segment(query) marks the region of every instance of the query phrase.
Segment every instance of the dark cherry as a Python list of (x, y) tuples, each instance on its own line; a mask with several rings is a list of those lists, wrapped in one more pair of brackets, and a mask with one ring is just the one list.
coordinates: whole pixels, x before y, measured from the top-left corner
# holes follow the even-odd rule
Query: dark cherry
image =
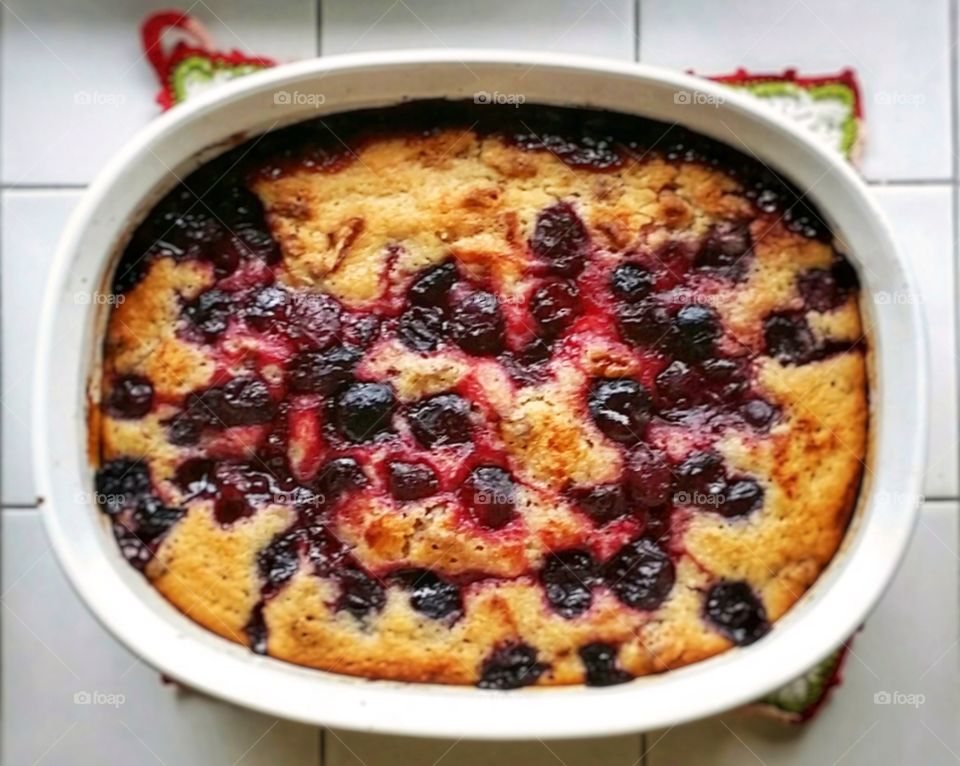
[(742, 373), (741, 365), (736, 361), (732, 359), (721, 357), (713, 357), (703, 361), (700, 367), (704, 377), (707, 381), (719, 385), (727, 384), (735, 381)]
[(225, 526), (252, 515), (256, 507), (264, 505), (271, 501), (274, 495), (269, 476), (257, 467), (247, 463), (223, 463), (216, 466), (217, 499), (214, 504), (214, 514), (218, 522)]
[(339, 433), (352, 442), (370, 441), (379, 435), (390, 430), (392, 417), (396, 404), (392, 389), (388, 384), (364, 382), (357, 382), (344, 389), (337, 397), (333, 406), (333, 422)]
[(576, 285), (565, 281), (553, 281), (545, 284), (535, 291), (530, 302), (530, 311), (540, 330), (546, 337), (555, 337), (568, 327), (579, 312), (579, 293)]
[(626, 262), (617, 266), (611, 275), (610, 286), (614, 295), (624, 301), (635, 302), (647, 297), (652, 291), (656, 281), (653, 273), (639, 264), (631, 262)]
[(719, 454), (711, 451), (696, 451), (688, 456), (676, 469), (677, 487), (682, 491), (689, 493), (708, 493), (712, 485), (723, 482), (724, 476), (722, 459)]
[(214, 243), (206, 254), (206, 258), (213, 264), (215, 278), (220, 279), (228, 276), (236, 271), (240, 264), (241, 260), (237, 238), (229, 236), (224, 236)]
[(650, 610), (658, 608), (666, 599), (672, 590), (675, 580), (675, 567), (669, 555), (655, 542), (649, 539), (640, 539), (624, 545), (605, 566), (603, 574), (605, 582), (621, 602), (635, 609)]
[(231, 380), (223, 386), (209, 389), (200, 394), (188, 397), (188, 409), (200, 416), (207, 418), (211, 425), (225, 428), (263, 423), (270, 421), (276, 412), (276, 406), (265, 383), (258, 378), (237, 377)]
[(435, 472), (427, 464), (395, 461), (388, 465), (388, 485), (391, 493), (397, 500), (406, 501), (421, 499), (436, 493), (439, 487), (439, 483)]
[(399, 319), (397, 333), (402, 343), (411, 350), (418, 352), (433, 352), (441, 345), (444, 326), (444, 317), (442, 309), (415, 305), (409, 308)]
[(298, 571), (300, 564), (300, 553), (304, 546), (303, 537), (299, 530), (279, 533), (269, 544), (257, 554), (257, 569), (263, 584), (263, 591), (265, 596), (273, 595), (281, 589)]
[(386, 590), (381, 582), (357, 567), (350, 567), (340, 572), (339, 579), (341, 591), (336, 603), (336, 611), (347, 611), (358, 619), (362, 619), (371, 613), (381, 611), (386, 602)]
[(841, 305), (858, 285), (858, 279), (852, 266), (844, 259), (839, 259), (828, 269), (814, 269), (801, 274), (798, 279), (798, 290), (807, 309), (820, 312), (826, 312), (834, 309)]
[(618, 484), (609, 484), (586, 489), (574, 491), (573, 496), (580, 509), (598, 524), (602, 525), (627, 514), (629, 510), (626, 495), (622, 486)]
[(569, 203), (559, 202), (541, 211), (538, 216), (530, 243), (533, 254), (548, 265), (553, 272), (563, 277), (574, 277), (582, 271), (589, 255), (589, 236), (583, 222)]
[(741, 407), (741, 413), (745, 421), (750, 425), (756, 428), (763, 428), (770, 424), (776, 415), (776, 411), (774, 407), (767, 402), (761, 399), (755, 399), (747, 402)]
[(144, 462), (121, 458), (106, 463), (96, 472), (95, 481), (96, 500), (104, 511), (109, 515), (117, 515), (126, 508), (134, 506), (141, 497), (149, 493), (151, 489), (151, 480), (149, 470)]
[(339, 457), (331, 460), (322, 466), (310, 484), (311, 489), (321, 494), (324, 502), (333, 503), (343, 494), (363, 488), (367, 483), (367, 478), (357, 460), (351, 457)]
[(652, 508), (662, 505), (669, 499), (673, 484), (673, 477), (671, 469), (666, 459), (661, 453), (650, 448), (644, 444), (638, 444), (629, 455), (626, 468), (627, 480), (632, 500), (648, 508)]
[(723, 222), (711, 226), (695, 259), (695, 267), (724, 271), (728, 273), (738, 273), (744, 270), (746, 257), (752, 252), (753, 244), (748, 225), (732, 222)]
[(258, 198), (241, 183), (239, 179), (228, 173), (221, 183), (216, 185), (216, 195), (212, 199), (207, 197), (204, 201), (227, 226), (234, 229), (263, 221), (264, 212)]
[(829, 237), (829, 229), (816, 211), (800, 196), (793, 192), (789, 196), (793, 196), (795, 201), (791, 204), (783, 203), (782, 218), (787, 229), (802, 236), (813, 239), (824, 239)]
[(171, 210), (164, 217), (167, 228), (158, 247), (177, 258), (200, 258), (219, 239), (223, 236), (223, 228), (208, 209), (196, 195), (187, 190), (191, 198), (187, 204), (179, 210)]
[(256, 257), (263, 258), (267, 263), (272, 265), (278, 263), (282, 257), (279, 248), (268, 230), (263, 225), (249, 225), (238, 226), (234, 232), (238, 241), (238, 252), (244, 258), (251, 258)]
[(545, 590), (546, 598), (552, 609), (565, 618), (571, 618), (581, 614), (590, 608), (592, 601), (592, 587), (597, 580), (597, 565), (588, 551), (574, 549), (549, 554), (540, 573), (540, 580)]
[(721, 335), (719, 321), (715, 311), (709, 307), (698, 305), (686, 305), (679, 310), (674, 318), (671, 345), (674, 352), (683, 359), (695, 361), (703, 359), (712, 353), (716, 339)]
[(763, 502), (764, 494), (762, 487), (753, 479), (740, 479), (731, 482), (726, 488), (722, 496), (723, 500), (717, 507), (718, 512), (727, 517), (735, 517), (744, 516), (752, 512), (761, 506)]
[(232, 295), (217, 289), (211, 289), (202, 293), (184, 307), (184, 314), (193, 326), (199, 330), (207, 341), (211, 341), (227, 329), (230, 318), (238, 312)]
[(672, 330), (671, 319), (666, 309), (651, 298), (634, 303), (629, 303), (620, 307), (617, 317), (620, 331), (625, 340), (635, 345), (658, 347), (664, 344), (670, 337)]
[(381, 328), (381, 322), (378, 316), (371, 314), (348, 314), (341, 317), (341, 336), (345, 344), (359, 348), (369, 348), (377, 338)]
[(163, 535), (185, 514), (182, 508), (164, 506), (158, 498), (148, 495), (140, 498), (135, 508), (132, 516), (137, 536), (145, 542), (150, 543)]
[(518, 353), (514, 355), (514, 361), (518, 364), (528, 368), (534, 366), (542, 364), (550, 359), (552, 352), (551, 344), (542, 338), (536, 336), (522, 348)]
[(468, 443), (471, 439), (470, 405), (466, 400), (455, 394), (439, 394), (421, 400), (412, 406), (407, 415), (412, 432), (417, 441), (425, 448)]
[(304, 535), (306, 539), (306, 552), (307, 558), (312, 565), (314, 573), (320, 576), (330, 576), (338, 570), (347, 558), (348, 554), (345, 544), (328, 529), (326, 525), (315, 525), (304, 528)]
[(179, 465), (174, 476), (174, 481), (183, 492), (187, 501), (199, 497), (211, 496), (216, 493), (215, 468), (213, 461), (200, 457), (188, 459)]
[(301, 292), (293, 296), (288, 313), (291, 330), (294, 334), (307, 338), (317, 348), (323, 349), (333, 344), (341, 330), (341, 308), (338, 302), (330, 296), (322, 293)]
[[(276, 322), (285, 318), (291, 297), (287, 291), (275, 285), (267, 285), (257, 289), (249, 296), (242, 310), (242, 314), (247, 322), (254, 328), (261, 331), (269, 330)], [(300, 298), (299, 294), (296, 299)]]
[(651, 403), (647, 391), (640, 383), (628, 378), (597, 379), (592, 383), (588, 398), (588, 408), (593, 419), (599, 429), (607, 436), (615, 441), (627, 444), (641, 441), (650, 416)]
[(198, 443), (202, 435), (203, 429), (213, 420), (209, 412), (201, 405), (199, 411), (186, 411), (178, 413), (165, 423), (167, 427), (168, 438), (172, 444), (179, 446), (192, 446)]
[(673, 361), (657, 375), (655, 380), (658, 403), (661, 407), (668, 409), (676, 407), (680, 408), (692, 406), (699, 402), (704, 392), (703, 380), (700, 374), (692, 367), (685, 362), (678, 359)]
[(747, 380), (745, 370), (741, 362), (733, 359), (720, 357), (713, 357), (703, 361), (700, 366), (703, 377), (710, 386), (710, 394), (716, 399), (726, 400), (736, 396), (746, 388)]
[(243, 629), (244, 633), (247, 638), (250, 650), (255, 654), (264, 655), (268, 655), (268, 641), (269, 637), (264, 615), (263, 610), (264, 604), (261, 602), (255, 605), (252, 611), (249, 619)]
[(298, 393), (316, 393), (329, 396), (351, 380), (353, 371), (362, 356), (358, 349), (347, 346), (335, 346), (325, 351), (310, 350), (301, 352), (291, 360), (287, 370), (287, 382), (290, 389)]
[(529, 645), (521, 642), (510, 642), (495, 649), (481, 664), (478, 687), (486, 689), (503, 690), (515, 689), (534, 684), (549, 667), (539, 662), (536, 650)]
[(584, 665), (586, 676), (586, 684), (590, 686), (609, 686), (624, 683), (631, 680), (634, 676), (616, 666), (617, 652), (614, 646), (600, 642), (596, 642), (581, 647), (578, 653)]
[(121, 522), (114, 522), (113, 531), (122, 555), (127, 561), (139, 571), (143, 571), (152, 558), (152, 551), (147, 542), (140, 538), (136, 533)]
[(829, 311), (842, 303), (843, 297), (838, 289), (831, 272), (825, 269), (813, 269), (800, 275), (797, 282), (798, 290), (803, 301), (806, 309), (821, 312)]
[(837, 254), (831, 267), (831, 272), (834, 282), (839, 289), (847, 294), (855, 290), (859, 289), (860, 285), (859, 277), (855, 269), (848, 259)]
[(413, 609), (435, 620), (456, 621), (463, 613), (463, 606), (460, 588), (455, 584), (445, 581), (429, 570), (413, 570), (401, 573), (400, 578), (410, 593), (410, 603)]
[(154, 390), (151, 382), (142, 376), (125, 376), (114, 381), (105, 403), (105, 409), (108, 414), (114, 417), (124, 419), (135, 419), (143, 417), (151, 410), (153, 404)]
[(257, 464), (263, 471), (271, 476), (273, 481), (285, 491), (289, 491), (297, 486), (288, 458), (289, 440), (289, 422), (288, 418), (290, 410), (288, 402), (284, 399), (278, 406), (276, 414), (265, 437), (261, 439), (256, 452)]
[(507, 525), (515, 517), (516, 485), (510, 473), (497, 466), (479, 466), (473, 470), (461, 488), (461, 499), (478, 523), (492, 529), (499, 529)]
[(427, 269), (413, 282), (408, 293), (408, 298), (411, 303), (419, 306), (438, 307), (442, 306), (446, 303), (449, 292), (458, 279), (457, 269), (455, 263), (450, 261)]
[(771, 314), (764, 322), (764, 337), (767, 354), (786, 364), (802, 364), (814, 358), (816, 342), (812, 331), (803, 315), (798, 313)]
[(769, 631), (770, 627), (763, 604), (751, 588), (745, 582), (733, 582), (723, 581), (712, 586), (705, 597), (704, 616), (717, 630), (739, 646), (749, 645), (765, 635)]
[(478, 356), (496, 354), (503, 350), (504, 340), (504, 319), (497, 297), (491, 293), (484, 291), (477, 291), (468, 295), (452, 308), (449, 330), (453, 340), (466, 352)]
[(598, 124), (577, 126), (570, 124), (564, 117), (538, 116), (532, 120), (536, 127), (531, 127), (523, 120), (523, 129), (514, 131), (506, 137), (522, 149), (529, 151), (548, 151), (569, 167), (582, 168), (598, 171), (608, 170), (622, 165), (625, 153), (616, 138), (609, 133), (604, 126)]
[(670, 541), (671, 525), (671, 510), (670, 506), (660, 506), (656, 508), (649, 509), (646, 515), (646, 521), (644, 529), (644, 536), (649, 539), (661, 544), (665, 545)]

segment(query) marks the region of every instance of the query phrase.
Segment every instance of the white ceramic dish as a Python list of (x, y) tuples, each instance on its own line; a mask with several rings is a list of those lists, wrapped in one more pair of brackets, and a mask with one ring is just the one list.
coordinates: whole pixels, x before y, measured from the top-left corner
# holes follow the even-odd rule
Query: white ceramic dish
[[(446, 50), (343, 56), (288, 65), (227, 84), (160, 117), (128, 144), (92, 183), (63, 235), (44, 305), (35, 392), (35, 461), (47, 530), (63, 568), (85, 603), (115, 636), (148, 663), (191, 687), (277, 716), (351, 729), (419, 735), (479, 738), (567, 737), (609, 734), (668, 726), (748, 702), (795, 677), (835, 648), (861, 624), (891, 578), (907, 544), (916, 516), (925, 444), (927, 375), (920, 311), (916, 301), (871, 301), (874, 294), (917, 295), (887, 228), (861, 181), (840, 157), (830, 155), (747, 98), (700, 79), (648, 67), (604, 60), (524, 53)], [(872, 453), (857, 515), (842, 550), (807, 595), (758, 643), (679, 670), (606, 689), (573, 687), (505, 692), (351, 679), (260, 657), (201, 628), (168, 604), (122, 557), (91, 499), (92, 471), (87, 455), (86, 412), (92, 371), (96, 370), (105, 307), (75, 299), (101, 287), (130, 228), (163, 192), (225, 144), (282, 125), (323, 114), (417, 98), (470, 98), (478, 92), (523, 96), (526, 101), (594, 106), (680, 123), (758, 157), (807, 192), (824, 213), (861, 273), (863, 308), (873, 354)]]

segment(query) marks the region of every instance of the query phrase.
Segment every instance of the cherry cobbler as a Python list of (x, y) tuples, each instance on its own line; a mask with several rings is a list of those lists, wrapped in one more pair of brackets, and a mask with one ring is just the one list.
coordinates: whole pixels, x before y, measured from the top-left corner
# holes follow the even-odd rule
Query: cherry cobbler
[(198, 623), (261, 654), (325, 670), (374, 678), (511, 688), (534, 684), (613, 684), (691, 663), (761, 639), (816, 579), (838, 548), (856, 500), (868, 436), (867, 375), (856, 278), (817, 212), (774, 172), (722, 145), (673, 126), (596, 111), (424, 102), (317, 119), (248, 141), (191, 174), (157, 204), (133, 234), (114, 273), (113, 292), (124, 296), (109, 316), (93, 430), (99, 458), (95, 489), (124, 556), (173, 604)]

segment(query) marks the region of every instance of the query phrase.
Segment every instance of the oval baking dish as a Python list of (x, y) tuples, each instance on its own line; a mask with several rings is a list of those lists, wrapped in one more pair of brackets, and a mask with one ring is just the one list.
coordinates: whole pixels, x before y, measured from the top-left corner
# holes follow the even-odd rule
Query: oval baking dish
[[(165, 115), (129, 144), (90, 187), (63, 237), (44, 311), (37, 384), (37, 466), (49, 534), (69, 577), (93, 612), (115, 635), (148, 662), (193, 687), (278, 715), (325, 725), (420, 735), (500, 738), (597, 735), (669, 725), (751, 700), (798, 674), (839, 645), (854, 630), (878, 598), (904, 550), (915, 517), (925, 420), (925, 360), (918, 306), (869, 300), (873, 294), (913, 289), (882, 220), (867, 197), (864, 186), (839, 156), (834, 158), (744, 98), (695, 79), (638, 66), (556, 56), (475, 52), (358, 55), (292, 65), (246, 78)], [(92, 470), (88, 458), (87, 407), (99, 399), (100, 344), (107, 314), (100, 305), (75, 302), (69, 296), (98, 290), (108, 278), (132, 227), (173, 184), (214, 156), (248, 138), (310, 117), (419, 99), (475, 99), (477, 94), (522, 94), (527, 102), (603, 109), (681, 125), (753, 156), (807, 192), (856, 267), (861, 281), (860, 309), (870, 351), (870, 443), (859, 503), (842, 547), (812, 587), (761, 641), (681, 669), (605, 689), (572, 687), (505, 693), (469, 688), (352, 679), (259, 657), (200, 628), (171, 606), (124, 562), (93, 503), (78, 503), (78, 498), (92, 498)], [(290, 94), (323, 94), (323, 99), (291, 98)], [(503, 711), (519, 704), (524, 712), (505, 716)]]

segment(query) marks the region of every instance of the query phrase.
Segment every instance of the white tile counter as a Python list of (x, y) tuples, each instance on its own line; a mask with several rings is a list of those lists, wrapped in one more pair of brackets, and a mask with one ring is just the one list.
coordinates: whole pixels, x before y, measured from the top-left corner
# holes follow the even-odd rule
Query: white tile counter
[[(841, 686), (815, 722), (797, 729), (732, 713), (666, 731), (600, 740), (493, 744), (380, 737), (314, 729), (245, 711), (165, 683), (106, 634), (79, 603), (56, 566), (41, 526), (29, 456), (31, 381), (39, 300), (56, 239), (84, 187), (118, 146), (157, 114), (155, 77), (140, 53), (138, 24), (148, 11), (168, 3), (113, 0), (3, 0), (0, 40), (0, 313), (2, 320), (0, 511), (0, 667), (3, 711), (0, 762), (13, 766), (120, 763), (365, 766), (503, 763), (626, 766), (693, 766), (747, 764), (948, 764), (960, 759), (960, 595), (956, 297), (958, 196), (957, 177), (957, 0), (846, 2), (815, 0), (711, 3), (706, 0), (491, 0), (486, 3), (427, 0), (198, 0), (191, 8), (223, 46), (290, 60), (321, 54), (392, 48), (479, 46), (588, 53), (713, 74), (744, 67), (767, 71), (794, 66), (807, 75), (855, 67), (863, 83), (868, 133), (862, 168), (918, 276), (929, 329), (934, 385), (924, 510), (908, 557), (888, 594), (857, 639)], [(915, 704), (876, 704), (874, 695), (887, 691), (910, 695)]]

